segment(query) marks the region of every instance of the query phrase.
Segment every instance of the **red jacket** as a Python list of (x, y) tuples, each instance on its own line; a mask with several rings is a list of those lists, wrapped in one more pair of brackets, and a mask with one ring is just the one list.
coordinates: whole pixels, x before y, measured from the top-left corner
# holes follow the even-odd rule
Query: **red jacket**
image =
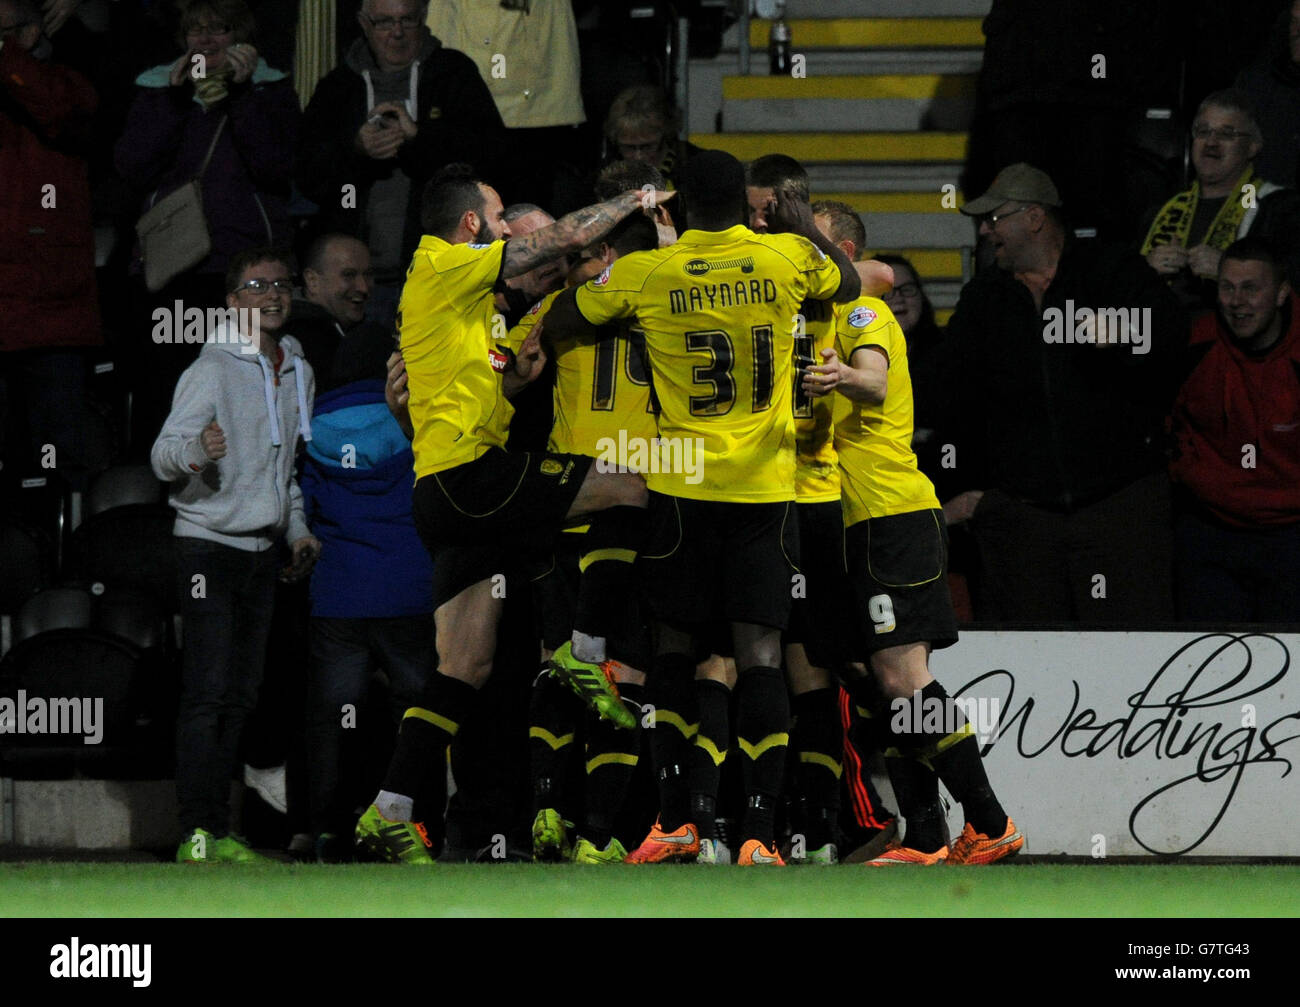
[(1205, 315), (1194, 324), (1188, 349), (1203, 354), (1181, 389), (1172, 412), (1177, 454), (1170, 468), (1172, 480), (1185, 486), (1202, 504), (1223, 521), (1242, 527), (1274, 526), (1300, 522), (1300, 306), (1292, 294), (1283, 310), (1289, 312), (1290, 324), (1277, 343), (1262, 356), (1250, 356), (1237, 347), (1216, 313)]
[(37, 60), (10, 39), (0, 49), (0, 352), (28, 349), (96, 345), (102, 343), (94, 267), (94, 245), (86, 160), (65, 151), (79, 121), (94, 112), (98, 100), (88, 80), (71, 69)]

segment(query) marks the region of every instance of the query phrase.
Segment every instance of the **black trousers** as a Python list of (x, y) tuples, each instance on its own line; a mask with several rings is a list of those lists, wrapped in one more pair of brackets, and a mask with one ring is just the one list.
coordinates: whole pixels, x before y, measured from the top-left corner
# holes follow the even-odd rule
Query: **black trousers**
[(201, 539), (182, 537), (175, 539), (180, 609), (183, 620), (182, 687), (177, 722), (176, 782), (182, 830), (187, 834), (201, 827), (220, 837), (229, 831), (229, 785), (236, 765), (244, 725), (257, 703), (273, 609), (278, 560), (278, 551), (249, 552)]

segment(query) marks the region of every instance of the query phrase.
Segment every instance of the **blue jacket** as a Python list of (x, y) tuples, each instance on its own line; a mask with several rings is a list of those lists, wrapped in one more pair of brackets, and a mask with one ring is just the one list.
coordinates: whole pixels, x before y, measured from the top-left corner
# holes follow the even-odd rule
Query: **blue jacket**
[(341, 386), (317, 397), (312, 423), (313, 438), (304, 461), (300, 480), (308, 523), (324, 548), (312, 574), (310, 589), (312, 616), (332, 618), (375, 618), (424, 615), (433, 612), (431, 560), (416, 531), (412, 512), (413, 458), (409, 442), (385, 406), (383, 380), (367, 379)]

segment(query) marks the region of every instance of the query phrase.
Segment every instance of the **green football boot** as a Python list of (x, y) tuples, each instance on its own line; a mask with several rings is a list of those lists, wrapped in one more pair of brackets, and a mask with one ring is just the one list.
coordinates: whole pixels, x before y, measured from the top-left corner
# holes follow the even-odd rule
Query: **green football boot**
[(573, 862), (579, 864), (624, 864), (628, 852), (616, 838), (611, 837), (605, 849), (601, 850), (588, 840), (580, 837), (574, 849)]
[(638, 721), (622, 701), (612, 675), (612, 662), (608, 661), (601, 664), (592, 664), (578, 660), (572, 653), (571, 641), (567, 641), (553, 653), (550, 662), (551, 675), (569, 684), (573, 691), (598, 713), (600, 717), (614, 723), (616, 727), (633, 729)]
[(568, 836), (568, 830), (573, 823), (565, 821), (558, 811), (552, 808), (545, 808), (538, 811), (532, 825), (533, 859), (537, 862), (555, 863), (570, 860), (573, 851)]
[(387, 862), (421, 865), (432, 865), (435, 861), (431, 851), (432, 843), (422, 823), (390, 821), (381, 815), (373, 803), (358, 821), (355, 832), (356, 843)]

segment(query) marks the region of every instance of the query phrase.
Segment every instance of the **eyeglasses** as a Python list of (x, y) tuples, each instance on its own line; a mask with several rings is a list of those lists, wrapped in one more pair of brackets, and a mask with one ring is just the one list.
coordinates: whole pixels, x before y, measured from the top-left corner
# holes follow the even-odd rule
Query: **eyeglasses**
[(1231, 142), (1251, 136), (1249, 132), (1236, 130), (1226, 127), (1212, 128), (1202, 125), (1193, 126), (1191, 133), (1194, 139), (1203, 141), (1212, 138), (1225, 142)]
[(390, 33), (399, 25), (405, 30), (410, 31), (418, 27), (421, 22), (419, 17), (409, 15), (396, 18), (388, 17), (376, 19), (365, 16), (374, 31), (385, 34)]
[(921, 290), (918, 284), (913, 282), (909, 282), (894, 287), (885, 297), (898, 296), (908, 298), (912, 298), (920, 296)]
[(260, 279), (252, 279), (235, 288), (234, 293), (244, 290), (260, 295), (268, 292), (272, 288), (280, 292), (292, 292), (294, 285), (293, 281), (288, 279), (279, 279), (272, 281)]
[(1001, 220), (1031, 208), (1027, 204), (1005, 212), (985, 214), (980, 221), (987, 224), (991, 228), (995, 226)]
[(197, 25), (191, 26), (186, 29), (186, 37), (200, 37), (205, 35), (218, 36), (229, 34), (234, 30), (230, 25), (222, 23), (208, 25)]

